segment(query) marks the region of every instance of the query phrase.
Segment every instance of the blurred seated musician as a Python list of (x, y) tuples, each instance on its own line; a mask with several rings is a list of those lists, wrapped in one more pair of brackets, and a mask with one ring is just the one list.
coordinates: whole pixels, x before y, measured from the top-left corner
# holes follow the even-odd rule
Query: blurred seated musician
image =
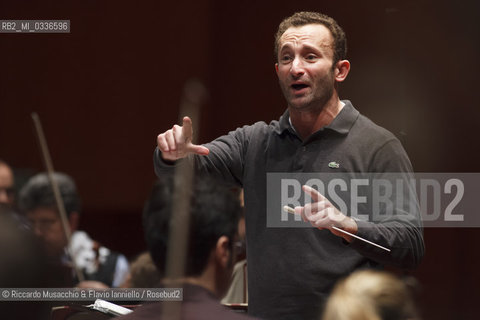
[[(245, 315), (234, 312), (221, 305), (219, 300), (227, 290), (234, 262), (234, 245), (237, 235), (238, 222), (241, 212), (241, 208), (237, 197), (229, 188), (218, 182), (206, 177), (196, 176), (193, 183), (189, 211), (190, 218), (184, 276), (178, 279), (162, 279), (164, 284), (168, 283), (183, 288), (183, 300), (181, 304), (181, 314), (180, 319), (187, 320), (194, 319), (198, 320), (233, 319), (252, 319)], [(170, 227), (170, 219), (173, 208), (172, 198), (173, 192), (173, 185), (171, 177), (164, 177), (154, 186), (151, 196), (144, 209), (144, 222), (145, 238), (152, 258), (161, 274), (165, 274), (168, 243)], [(137, 307), (134, 312), (126, 316), (121, 320), (148, 319), (160, 319), (165, 306), (163, 301)]]
[(389, 272), (370, 270), (362, 270), (352, 273), (351, 275), (337, 283), (327, 303), (322, 320), (420, 320), (412, 295), (412, 291), (409, 285)]
[[(77, 230), (80, 216), (80, 200), (75, 183), (71, 177), (62, 173), (54, 173), (54, 179), (58, 185), (68, 218), (69, 227), (72, 235), (69, 244), (63, 229), (61, 218), (58, 211), (50, 182), (46, 173), (41, 173), (32, 177), (22, 189), (19, 195), (19, 206), (26, 215), (31, 224), (34, 234), (40, 239), (46, 254), (49, 258), (52, 273), (59, 272), (53, 275), (51, 286), (73, 286), (78, 282), (71, 268), (73, 258), (77, 267), (83, 274), (86, 282), (78, 284), (79, 287), (93, 287), (97, 288), (108, 287), (118, 287), (125, 279), (128, 272), (128, 262), (123, 255), (109, 250), (90, 238), (87, 233)], [(68, 252), (73, 256), (70, 258)]]
[[(44, 257), (38, 247), (38, 243), (24, 223), (24, 222), (18, 219), (19, 215), (5, 207), (0, 207), (0, 288), (40, 288), (45, 287), (45, 280)], [(2, 301), (0, 304), (0, 319), (49, 319), (51, 304), (49, 301)]]

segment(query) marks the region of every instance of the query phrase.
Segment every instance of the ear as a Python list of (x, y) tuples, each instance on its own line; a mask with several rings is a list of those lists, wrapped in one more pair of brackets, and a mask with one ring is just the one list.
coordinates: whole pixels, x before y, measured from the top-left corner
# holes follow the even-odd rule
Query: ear
[(69, 224), (71, 232), (73, 232), (77, 230), (79, 224), (79, 220), (80, 216), (78, 212), (71, 212), (69, 216), (68, 215)]
[(229, 266), (231, 257), (230, 242), (229, 238), (225, 236), (221, 236), (217, 241), (215, 249), (215, 256), (216, 262), (222, 266), (222, 268), (226, 268)]
[(343, 82), (346, 78), (349, 72), (350, 68), (350, 62), (347, 60), (341, 60), (337, 62), (335, 69), (335, 81), (338, 82)]
[(275, 69), (278, 77), (279, 68), (278, 67), (278, 63), (275, 63)]

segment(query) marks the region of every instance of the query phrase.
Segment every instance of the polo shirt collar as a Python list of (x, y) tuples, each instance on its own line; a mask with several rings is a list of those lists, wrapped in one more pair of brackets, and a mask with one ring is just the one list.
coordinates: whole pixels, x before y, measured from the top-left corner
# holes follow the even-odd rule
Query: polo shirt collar
[(291, 133), (295, 134), (295, 131), (290, 124), (289, 118), (289, 112), (287, 108), (281, 117), (280, 117), (279, 121), (279, 125), (275, 128), (275, 132), (280, 135), (284, 132), (286, 131), (290, 131)]
[[(335, 119), (331, 123), (320, 130), (329, 129), (337, 132), (341, 134), (347, 134), (350, 130), (360, 113), (353, 107), (352, 103), (348, 100), (341, 100), (345, 105)], [(295, 131), (290, 124), (289, 118), (289, 113), (288, 108), (284, 113), (279, 120), (279, 125), (276, 129), (277, 134), (281, 134), (287, 130), (296, 135)]]
[(328, 125), (324, 127), (342, 134), (348, 134), (351, 128), (357, 119), (359, 115), (359, 111), (357, 111), (349, 100), (341, 100), (345, 105), (335, 119)]

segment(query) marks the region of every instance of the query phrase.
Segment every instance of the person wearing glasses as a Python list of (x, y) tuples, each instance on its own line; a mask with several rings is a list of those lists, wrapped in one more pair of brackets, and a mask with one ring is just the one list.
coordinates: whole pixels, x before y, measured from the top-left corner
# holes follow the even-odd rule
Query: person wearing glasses
[[(124, 255), (112, 251), (90, 238), (86, 232), (78, 230), (81, 209), (80, 200), (75, 183), (71, 177), (62, 173), (55, 172), (53, 176), (58, 186), (65, 208), (71, 235), (70, 243), (68, 242), (56, 204), (52, 188), (47, 173), (41, 173), (33, 176), (21, 190), (19, 194), (19, 206), (29, 221), (33, 232), (40, 241), (53, 269), (57, 269), (54, 281), (59, 284), (72, 285), (76, 284), (80, 287), (93, 287), (100, 288), (120, 286), (125, 280), (129, 270), (128, 261)], [(72, 270), (74, 264), (81, 270), (86, 281), (77, 284), (79, 279), (74, 278)]]

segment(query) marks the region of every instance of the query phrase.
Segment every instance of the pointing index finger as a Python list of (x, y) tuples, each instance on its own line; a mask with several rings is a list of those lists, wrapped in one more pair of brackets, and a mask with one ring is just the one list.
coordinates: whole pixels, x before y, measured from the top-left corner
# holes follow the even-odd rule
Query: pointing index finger
[(187, 116), (186, 115), (183, 119), (182, 126), (182, 133), (184, 138), (186, 142), (190, 142), (192, 138), (193, 134), (192, 123), (191, 119)]
[(318, 202), (327, 200), (323, 195), (316, 190), (309, 186), (305, 185), (303, 185), (302, 188), (304, 191), (306, 193), (311, 197), (314, 202)]

